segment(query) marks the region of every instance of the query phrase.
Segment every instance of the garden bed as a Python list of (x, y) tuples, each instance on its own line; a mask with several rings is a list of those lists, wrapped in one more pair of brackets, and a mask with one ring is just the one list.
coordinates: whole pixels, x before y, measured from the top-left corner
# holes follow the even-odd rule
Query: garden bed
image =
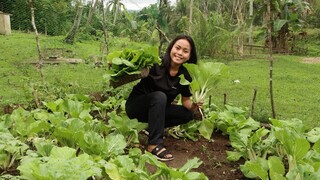
[[(217, 179), (234, 180), (247, 179), (240, 170), (239, 168), (242, 162), (232, 162), (227, 160), (226, 150), (233, 150), (229, 143), (229, 140), (227, 136), (223, 135), (219, 132), (215, 132), (212, 137), (214, 141), (210, 142), (205, 139), (201, 138), (197, 141), (194, 141), (186, 139), (176, 139), (171, 136), (166, 135), (165, 137), (164, 144), (168, 150), (170, 150), (173, 155), (175, 159), (165, 163), (169, 166), (175, 168), (179, 168), (184, 165), (187, 161), (192, 159), (195, 157), (199, 158), (203, 162), (199, 168), (193, 170), (193, 171), (202, 172), (210, 179)], [(142, 141), (142, 145), (146, 144)]]

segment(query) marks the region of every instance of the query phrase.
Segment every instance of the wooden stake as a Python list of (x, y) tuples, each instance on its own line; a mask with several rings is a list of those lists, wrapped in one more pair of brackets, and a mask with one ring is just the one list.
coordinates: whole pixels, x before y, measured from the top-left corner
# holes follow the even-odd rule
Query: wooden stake
[(252, 118), (254, 111), (254, 105), (257, 93), (257, 89), (255, 86), (254, 91), (254, 93), (251, 105), (251, 111), (250, 115)]
[[(39, 58), (38, 61), (38, 65), (41, 69), (43, 58), (41, 51), (40, 45), (38, 32), (37, 29), (35, 22), (35, 16), (33, 4), (32, 0), (29, 0), (29, 4), (31, 12), (31, 21), (36, 37), (36, 41)], [(42, 73), (41, 74), (42, 76)]]

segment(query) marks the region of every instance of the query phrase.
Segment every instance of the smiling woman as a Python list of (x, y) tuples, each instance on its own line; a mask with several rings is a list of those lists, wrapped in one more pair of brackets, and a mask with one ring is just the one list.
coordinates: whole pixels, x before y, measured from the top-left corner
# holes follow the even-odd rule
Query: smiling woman
[[(193, 119), (194, 111), (197, 110), (199, 105), (193, 103), (190, 98), (192, 95), (190, 91), (189, 85), (179, 85), (180, 75), (184, 75), (188, 81), (192, 81), (189, 73), (183, 65), (186, 63), (197, 64), (197, 57), (196, 48), (193, 39), (187, 35), (179, 35), (169, 43), (165, 54), (162, 58), (162, 64), (155, 64), (151, 68), (148, 76), (140, 80), (140, 82), (134, 86), (126, 102), (126, 106), (125, 107), (128, 117), (132, 119), (136, 118), (138, 121), (148, 123), (148, 133), (149, 131), (148, 144), (146, 150), (156, 156), (156, 158), (162, 161), (168, 161), (173, 160), (173, 155), (164, 147), (163, 142), (164, 128), (170, 127), (189, 122)], [(171, 104), (178, 95), (181, 95), (181, 105), (175, 104)]]

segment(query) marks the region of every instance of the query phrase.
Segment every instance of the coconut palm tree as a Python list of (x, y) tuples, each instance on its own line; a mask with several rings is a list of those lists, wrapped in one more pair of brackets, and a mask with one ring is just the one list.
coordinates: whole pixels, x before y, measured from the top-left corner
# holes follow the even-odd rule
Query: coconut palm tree
[(126, 11), (127, 11), (126, 7), (125, 6), (121, 1), (122, 0), (112, 0), (108, 2), (107, 5), (107, 6), (109, 10), (113, 15), (114, 19), (113, 17), (113, 24), (114, 26), (116, 22), (119, 14), (120, 14), (121, 10)]

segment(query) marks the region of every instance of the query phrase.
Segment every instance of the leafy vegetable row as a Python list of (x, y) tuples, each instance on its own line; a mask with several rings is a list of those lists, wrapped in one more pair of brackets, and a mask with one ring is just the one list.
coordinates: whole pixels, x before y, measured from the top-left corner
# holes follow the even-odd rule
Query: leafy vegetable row
[(258, 122), (248, 116), (248, 110), (227, 105), (224, 110), (219, 110), (211, 111), (206, 119), (199, 121), (193, 121), (187, 124), (178, 126), (169, 131), (175, 138), (189, 138), (196, 141), (201, 136), (209, 140), (213, 139), (212, 134), (213, 131), (219, 131), (228, 136), (234, 151), (227, 151), (227, 159), (231, 161), (238, 161), (242, 158), (246, 161), (240, 168), (244, 175), (249, 178), (257, 178), (265, 180), (298, 179), (320, 179), (320, 128), (318, 127), (309, 130), (305, 128), (301, 120), (296, 119), (288, 120), (283, 120), (271, 119), (271, 128), (267, 129)]
[[(202, 162), (197, 158), (190, 160), (182, 167), (178, 169), (168, 167), (165, 163), (159, 162), (154, 156), (149, 153), (143, 153), (140, 149), (135, 147), (134, 144), (138, 143), (138, 135), (141, 130), (146, 128), (146, 124), (140, 123), (136, 120), (131, 120), (124, 114), (117, 114), (114, 110), (106, 114), (107, 122), (93, 118), (92, 112), (97, 110), (104, 111), (109, 108), (101, 105), (113, 104), (112, 108), (121, 102), (113, 102), (114, 98), (110, 98), (110, 102), (96, 103), (99, 105), (92, 104), (88, 96), (78, 95), (70, 95), (65, 99), (59, 99), (53, 102), (44, 103), (46, 108), (28, 111), (21, 108), (17, 109), (10, 115), (6, 115), (0, 116), (0, 161), (1, 169), (8, 171), (13, 165), (17, 165), (21, 175), (13, 177), (5, 173), (0, 177), (14, 179), (81, 179), (85, 180), (91, 177), (95, 179), (156, 179), (160, 178), (187, 179), (208, 179), (203, 173), (191, 172), (192, 168), (197, 168)], [(151, 173), (146, 167), (147, 163), (157, 168), (156, 173)]]

